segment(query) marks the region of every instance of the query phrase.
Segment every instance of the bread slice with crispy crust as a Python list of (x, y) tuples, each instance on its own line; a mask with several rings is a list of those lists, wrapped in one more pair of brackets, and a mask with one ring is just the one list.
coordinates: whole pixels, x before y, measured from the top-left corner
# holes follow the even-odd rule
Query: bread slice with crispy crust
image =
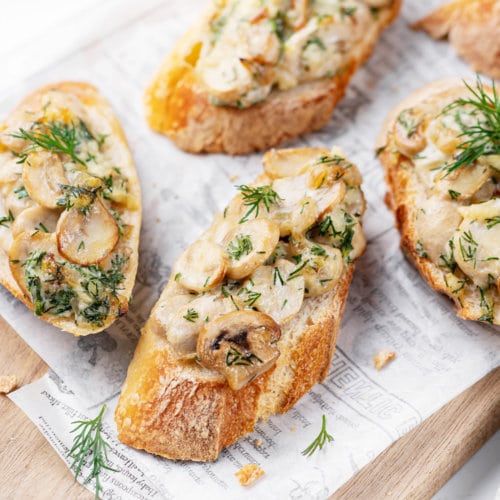
[(203, 44), (202, 36), (214, 15), (214, 10), (210, 9), (208, 13), (180, 39), (177, 45), (162, 65), (145, 93), (146, 118), (151, 128), (171, 138), (180, 148), (193, 153), (207, 152), (211, 153), (224, 152), (235, 155), (266, 149), (323, 127), (330, 119), (335, 106), (344, 94), (350, 78), (356, 70), (370, 55), (381, 32), (392, 22), (399, 12), (401, 1), (395, 0), (382, 7), (374, 9), (373, 20), (361, 40), (349, 54), (343, 67), (333, 77), (311, 80), (285, 90), (274, 89), (262, 102), (240, 109), (236, 106), (228, 106), (217, 104), (198, 77), (196, 70)]
[[(25, 98), (0, 125), (0, 208), (9, 211), (12, 219), (1, 225), (0, 254), (0, 283), (44, 320), (63, 330), (78, 336), (96, 333), (111, 325), (118, 316), (127, 312), (138, 264), (138, 250), (141, 216), (141, 194), (137, 175), (124, 132), (109, 103), (92, 84), (81, 82), (60, 82), (42, 87)], [(49, 304), (47, 297), (35, 297), (37, 288), (22, 286), (16, 276), (22, 275), (27, 263), (12, 258), (12, 249), (23, 234), (29, 248), (32, 239), (34, 253), (37, 238), (45, 249), (42, 253), (49, 259), (41, 265), (53, 266), (63, 272), (75, 264), (60, 254), (56, 234), (64, 231), (43, 224), (40, 219), (35, 219), (39, 226), (13, 238), (12, 229), (31, 210), (44, 211), (59, 219), (57, 228), (61, 228), (61, 219), (84, 198), (77, 196), (81, 192), (82, 197), (87, 196), (104, 207), (103, 212), (108, 219), (114, 214), (117, 237), (107, 256), (74, 268), (72, 272), (85, 274), (84, 282), (73, 275), (71, 286), (59, 273), (53, 283), (61, 282), (61, 294), (58, 289), (51, 297), (56, 299)], [(27, 190), (25, 171), (34, 168), (30, 155), (45, 154), (48, 160), (44, 177), (49, 178), (63, 160), (68, 171), (74, 169), (76, 179), (68, 189), (67, 206), (46, 207), (47, 188), (41, 180), (39, 186), (33, 185), (33, 191), (40, 190), (42, 198)], [(82, 167), (62, 152), (50, 152), (29, 141), (16, 137), (22, 130), (42, 137), (57, 133), (76, 133), (76, 154), (83, 162), (89, 154), (91, 166)], [(87, 321), (81, 317), (76, 320), (77, 307), (64, 301), (64, 293), (68, 293), (68, 285), (86, 295), (82, 309), (90, 304)], [(117, 280), (114, 290), (96, 306), (104, 274), (110, 271)], [(77, 233), (81, 241), (77, 251), (84, 255), (90, 240), (95, 245), (95, 237), (101, 228), (94, 226), (94, 230)], [(90, 281), (94, 283), (93, 294), (95, 301), (79, 286), (89, 286)], [(100, 159), (114, 161), (115, 167), (100, 168)], [(74, 218), (68, 222), (68, 230), (74, 233), (78, 231)], [(80, 203), (81, 215), (93, 205)], [(83, 153), (85, 142), (92, 143), (93, 150)], [(90, 179), (96, 183), (92, 188), (83, 184)], [(120, 269), (116, 260), (114, 270), (112, 260), (120, 256)], [(61, 141), (71, 140), (71, 136), (60, 136)], [(60, 199), (64, 201), (64, 192), (59, 192)], [(104, 189), (107, 199), (102, 201)], [(118, 187), (119, 181), (125, 189)]]
[[(361, 192), (354, 186), (327, 202), (328, 208), (314, 224), (310, 218), (301, 231), (291, 234), (281, 211), (296, 190), (282, 187), (295, 185), (302, 176), (283, 171), (289, 151), (303, 163), (308, 155), (313, 170), (319, 166), (321, 180), (313, 194), (320, 200), (322, 189), (335, 190), (338, 182), (343, 183), (341, 172), (360, 180), (357, 170), (349, 163), (343, 163), (350, 172), (339, 171), (328, 182), (322, 174), (337, 169), (330, 162), (338, 162), (341, 157), (337, 152), (323, 157), (324, 150), (313, 150), (305, 156), (298, 150), (274, 151), (267, 154), (264, 161), (268, 174), (286, 176), (272, 179), (265, 175), (258, 178), (255, 189), (262, 188), (269, 182), (279, 193), (279, 201), (270, 202), (270, 213), (262, 204), (257, 218), (250, 223), (268, 220), (279, 221), (282, 236), (278, 244), (274, 239), (272, 256), (237, 281), (224, 281), (200, 294), (192, 294), (186, 300), (180, 285), (186, 272), (178, 263), (186, 261), (183, 255), (175, 265), (170, 280), (147, 321), (129, 369), (115, 415), (119, 438), (123, 443), (167, 458), (200, 461), (216, 460), (221, 450), (252, 431), (259, 420), (265, 420), (272, 414), (286, 412), (315, 384), (325, 379), (332, 358), (354, 268), (353, 260), (365, 249), (359, 218), (364, 210), (364, 202)], [(220, 367), (208, 366), (203, 355), (201, 339), (213, 324), (237, 314), (263, 314), (254, 310), (263, 311), (279, 324), (281, 336), (275, 345), (280, 352), (275, 364), (269, 369), (249, 379), (247, 384), (236, 390)], [(242, 234), (247, 232), (242, 216), (248, 205), (240, 205), (243, 200), (239, 194), (222, 214), (218, 214), (211, 228), (184, 255), (201, 242), (222, 242), (221, 247), (231, 254), (239, 237), (231, 240), (224, 234), (234, 234), (234, 226), (241, 227)], [(179, 330), (190, 327), (199, 319), (200, 323), (196, 351), (186, 357), (179, 357), (175, 343), (179, 342)], [(261, 354), (257, 351), (247, 352), (240, 337), (247, 335), (247, 328), (242, 326), (232, 338), (232, 346), (246, 353), (245, 359), (259, 366)], [(331, 277), (321, 274), (320, 287), (325, 285), (325, 292), (314, 290), (303, 273), (325, 271), (329, 261), (339, 268)], [(344, 257), (324, 239), (329, 227), (336, 236), (344, 231)], [(300, 241), (314, 247), (312, 254), (290, 254), (292, 246)], [(221, 326), (210, 344), (211, 349), (219, 349), (219, 340), (229, 333)], [(283, 316), (283, 310), (296, 300), (297, 290), (301, 297), (292, 314)], [(274, 272), (262, 288), (262, 271), (274, 267)], [(212, 310), (225, 299), (233, 312)], [(304, 198), (303, 211), (315, 205), (314, 196)], [(263, 247), (253, 238), (253, 249), (263, 254)], [(333, 213), (350, 222), (342, 228)], [(199, 305), (209, 297), (212, 311)], [(264, 304), (268, 299), (275, 305), (269, 311)], [(356, 230), (347, 237), (351, 224), (356, 224)], [(294, 217), (295, 230), (302, 223)], [(227, 365), (231, 365), (228, 353), (224, 358)], [(311, 178), (318, 181), (319, 170)], [(243, 194), (250, 187), (241, 185)], [(273, 296), (266, 295), (266, 286)]]
[(477, 71), (496, 79), (500, 78), (500, 3), (496, 0), (456, 0), (442, 6), (414, 24), (413, 29), (422, 29), (435, 39), (441, 39), (447, 37), (459, 55)]
[[(495, 252), (494, 240), (498, 236), (496, 220), (500, 220), (500, 209), (497, 202), (499, 193), (498, 156), (484, 156), (472, 165), (464, 165), (456, 169), (452, 166), (462, 150), (459, 146), (467, 128), (475, 125), (474, 121), (462, 123), (458, 113), (475, 111), (469, 104), (462, 108), (456, 104), (471, 98), (471, 90), (493, 96), (492, 89), (477, 82), (475, 88), (473, 82), (468, 89), (464, 83), (453, 79), (431, 83), (412, 93), (391, 111), (379, 135), (377, 149), (385, 174), (387, 185), (386, 204), (395, 213), (396, 226), (401, 235), (401, 248), (432, 288), (448, 296), (454, 303), (459, 317), (500, 325), (500, 280), (497, 255), (483, 255), (483, 251)], [(409, 152), (406, 148), (417, 144), (424, 136), (426, 145)], [(488, 277), (484, 282), (481, 267), (489, 263), (492, 267), (487, 269)], [(401, 143), (396, 137), (401, 130), (406, 130)], [(477, 210), (474, 216), (468, 215), (470, 210)], [(478, 179), (471, 177), (474, 173), (478, 172)], [(427, 160), (434, 162), (424, 165)], [(497, 203), (497, 208), (490, 206)]]

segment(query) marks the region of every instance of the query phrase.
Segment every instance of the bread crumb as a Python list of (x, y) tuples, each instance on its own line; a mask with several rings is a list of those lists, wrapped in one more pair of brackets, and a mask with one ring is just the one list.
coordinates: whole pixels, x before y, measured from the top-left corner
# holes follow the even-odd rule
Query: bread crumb
[(290, 426), (290, 430), (291, 432), (295, 432), (296, 431), (296, 427), (297, 426), (294, 425)]
[(256, 439), (254, 442), (255, 446), (257, 447), (261, 447), (263, 443), (261, 439)]
[(396, 357), (396, 353), (394, 351), (384, 350), (382, 351), (381, 351), (373, 357), (373, 361), (375, 368), (379, 371)]
[(239, 175), (231, 175), (229, 178), (231, 182), (232, 182), (236, 181), (239, 177)]
[(0, 376), (0, 394), (7, 394), (11, 392), (16, 388), (18, 384), (18, 380), (16, 376), (14, 375), (2, 375), (4, 376)]
[(259, 466), (255, 464), (246, 464), (239, 470), (234, 474), (238, 479), (241, 485), (246, 487), (251, 485), (261, 477), (265, 474), (265, 471)]

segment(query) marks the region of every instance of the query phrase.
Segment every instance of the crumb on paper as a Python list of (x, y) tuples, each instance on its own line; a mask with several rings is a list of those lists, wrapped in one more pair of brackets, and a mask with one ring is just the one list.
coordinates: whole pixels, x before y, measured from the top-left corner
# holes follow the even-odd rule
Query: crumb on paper
[(18, 380), (16, 376), (14, 375), (2, 375), (4, 376), (0, 376), (0, 394), (7, 394), (11, 392), (16, 388), (18, 384)]
[(388, 350), (382, 350), (374, 356), (373, 357), (373, 361), (375, 368), (379, 371), (396, 357), (396, 352)]
[(239, 175), (231, 175), (229, 178), (231, 182), (232, 182), (236, 181), (239, 177)]
[(290, 426), (290, 430), (291, 432), (295, 432), (296, 431), (296, 427), (297, 426), (294, 425)]
[(265, 474), (265, 471), (259, 466), (255, 464), (248, 464), (243, 466), (240, 470), (238, 470), (235, 474), (239, 481), (242, 486), (250, 486), (262, 476)]
[(257, 447), (261, 447), (263, 443), (261, 439), (256, 439), (254, 442), (255, 446)]

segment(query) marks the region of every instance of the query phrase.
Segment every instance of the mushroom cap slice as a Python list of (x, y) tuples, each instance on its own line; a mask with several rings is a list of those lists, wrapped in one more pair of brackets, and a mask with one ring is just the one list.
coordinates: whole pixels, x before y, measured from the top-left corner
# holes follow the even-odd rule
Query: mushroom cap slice
[(408, 157), (412, 157), (424, 149), (427, 143), (426, 136), (422, 133), (423, 113), (416, 108), (410, 108), (402, 111), (398, 116), (394, 124), (393, 130), (395, 143), (399, 151)]
[(316, 159), (329, 154), (329, 150), (324, 148), (291, 148), (287, 149), (281, 149), (277, 150), (273, 149), (265, 153), (263, 157), (263, 162), (264, 170), (268, 176), (272, 179), (297, 176), (305, 172), (308, 168), (310, 163)]
[(75, 207), (63, 212), (58, 222), (56, 230), (58, 250), (69, 261), (83, 266), (87, 266), (98, 263), (103, 260), (112, 252), (119, 240), (119, 230), (115, 220), (100, 200), (96, 199), (95, 201), (83, 209)]
[(207, 240), (199, 240), (187, 248), (174, 265), (173, 273), (176, 277), (177, 282), (189, 290), (201, 293), (210, 289), (222, 281), (226, 272), (227, 263), (225, 253), (220, 246)]
[(303, 276), (298, 275), (290, 279), (290, 275), (296, 269), (296, 265), (291, 262), (284, 259), (278, 259), (273, 266), (264, 266), (260, 267), (254, 271), (248, 280), (244, 283), (240, 297), (247, 297), (252, 300), (250, 304), (258, 310), (271, 316), (282, 326), (298, 313), (302, 305), (304, 297), (304, 280)]
[(61, 185), (67, 185), (68, 181), (64, 171), (63, 165), (58, 155), (45, 151), (31, 151), (23, 166), (22, 177), (24, 185), (30, 197), (42, 206), (49, 208), (58, 208), (58, 200), (61, 198)]
[(61, 210), (56, 210), (38, 206), (34, 206), (26, 209), (17, 216), (12, 224), (12, 235), (14, 239), (23, 232), (30, 233), (37, 231), (49, 233), (55, 232)]
[(260, 312), (245, 310), (240, 310), (225, 314), (206, 324), (200, 333), (197, 344), (198, 355), (202, 364), (225, 375), (229, 385), (234, 390), (239, 390), (256, 377), (271, 368), (275, 363), (280, 353), (276, 344), (281, 335), (280, 326), (269, 316)]
[(207, 294), (193, 300), (188, 303), (181, 305), (172, 315), (166, 329), (166, 335), (172, 349), (172, 354), (178, 359), (195, 357), (196, 353), (197, 342), (199, 334), (205, 323), (234, 310), (234, 306), (230, 299), (222, 297), (218, 295)]
[(295, 269), (290, 275), (288, 279), (292, 279), (296, 276), (303, 276), (305, 288), (305, 296), (309, 297), (321, 295), (333, 289), (338, 282), (343, 272), (344, 264), (341, 250), (330, 246), (314, 243), (305, 239), (301, 241), (295, 241), (291, 243), (290, 247), (292, 251), (296, 256), (300, 256), (300, 260)]
[(227, 276), (232, 279), (240, 279), (249, 275), (256, 269), (264, 263), (273, 252), (279, 240), (280, 232), (278, 225), (270, 219), (260, 218), (247, 221), (240, 224), (228, 233), (224, 239), (224, 247), (228, 256)]
[(26, 296), (31, 297), (29, 286), (26, 275), (25, 263), (28, 258), (38, 253), (39, 255), (44, 254), (53, 259), (62, 259), (57, 250), (55, 234), (39, 233), (32, 234), (24, 232), (17, 236), (12, 243), (9, 254), (9, 263), (12, 274)]

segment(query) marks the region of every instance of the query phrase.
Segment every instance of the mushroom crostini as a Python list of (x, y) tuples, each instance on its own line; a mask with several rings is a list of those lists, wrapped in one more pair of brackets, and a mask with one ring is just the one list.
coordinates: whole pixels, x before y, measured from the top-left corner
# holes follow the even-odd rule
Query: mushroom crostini
[(115, 414), (119, 437), (124, 443), (168, 458), (204, 461), (216, 459), (221, 450), (252, 430), (257, 421), (275, 413), (287, 412), (315, 383), (324, 379), (329, 368), (354, 266), (353, 261), (364, 251), (365, 241), (361, 227), (365, 204), (360, 187), (361, 175), (339, 149), (304, 148), (268, 152), (264, 157), (264, 173), (251, 185), (238, 186), (239, 193), (215, 219), (211, 227), (175, 263), (171, 277), (144, 329), (129, 370)]
[(24, 100), (0, 126), (0, 282), (44, 320), (77, 336), (100, 332), (127, 311), (137, 267), (141, 208), (140, 190), (136, 173), (124, 134), (110, 107), (93, 86), (83, 83), (65, 82), (44, 87)]

